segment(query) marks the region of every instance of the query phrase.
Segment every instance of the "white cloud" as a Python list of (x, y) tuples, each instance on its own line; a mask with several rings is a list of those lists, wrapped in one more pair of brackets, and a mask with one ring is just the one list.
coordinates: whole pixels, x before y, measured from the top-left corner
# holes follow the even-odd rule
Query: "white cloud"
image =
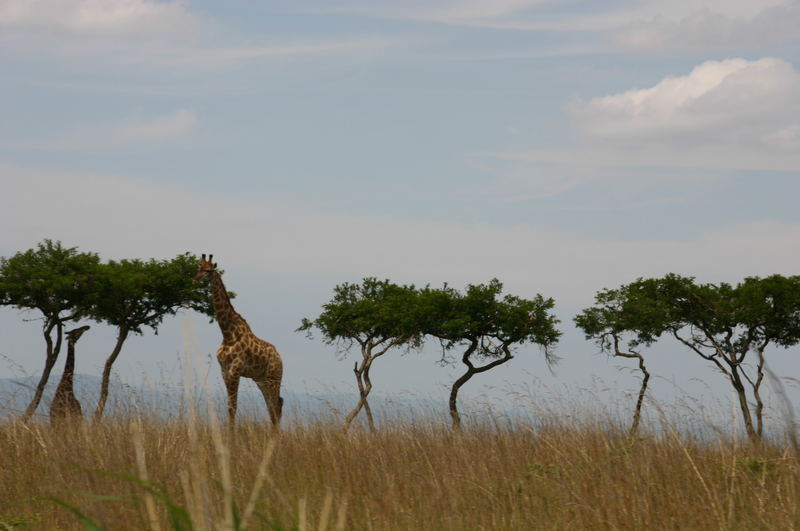
[[(626, 49), (641, 51), (654, 51), (672, 49), (694, 50), (700, 49), (737, 48), (749, 46), (762, 46), (788, 40), (800, 39), (800, 2), (789, 2), (781, 5), (769, 5), (754, 13), (735, 9), (736, 5), (698, 8), (677, 18), (659, 13), (651, 18), (631, 21), (612, 31), (610, 35), (611, 40)], [(762, 7), (755, 1), (750, 7)], [(665, 6), (666, 13), (670, 9)]]
[(800, 153), (800, 123), (793, 123), (771, 134), (767, 135), (764, 139), (766, 144), (775, 149), (791, 153)]
[(0, 0), (0, 49), (5, 50), (3, 60), (34, 57), (51, 77), (53, 70), (41, 62), (42, 58), (70, 65), (71, 69), (80, 71), (98, 69), (104, 72), (120, 70), (126, 77), (140, 70), (147, 71), (169, 69), (171, 73), (191, 74), (198, 70), (225, 68), (253, 61), (303, 57), (367, 57), (384, 52), (399, 42), (396, 38), (366, 35), (324, 39), (300, 36), (279, 40), (266, 35), (256, 39), (249, 38), (244, 45), (239, 31), (232, 32), (219, 21), (199, 13), (191, 12), (184, 1), (130, 0)]
[(373, 38), (356, 38), (331, 41), (301, 42), (271, 45), (242, 47), (232, 46), (185, 48), (175, 48), (153, 55), (156, 63), (161, 66), (221, 67), (239, 64), (254, 60), (324, 56), (336, 56), (365, 57), (384, 52), (388, 49), (403, 43), (397, 39), (381, 37)]
[(342, 12), (358, 14), (378, 18), (420, 20), (458, 24), (473, 21), (488, 20), (506, 17), (515, 13), (537, 6), (557, 3), (559, 0), (411, 0), (402, 2), (387, 1), (353, 2), (338, 5), (333, 7), (328, 3), (316, 5), (314, 9), (325, 12)]
[(0, 27), (16, 29), (52, 30), (83, 34), (137, 34), (173, 31), (195, 23), (195, 19), (185, 8), (184, 2), (178, 1), (163, 2), (152, 0), (3, 0), (0, 4)]
[(151, 144), (177, 138), (185, 135), (197, 125), (197, 117), (194, 111), (183, 109), (164, 116), (133, 120), (122, 123), (97, 125), (86, 125), (78, 127), (60, 137), (26, 142), (8, 142), (0, 144), (4, 147), (11, 148), (36, 149), (94, 149), (146, 144)]
[[(588, 304), (597, 289), (622, 283), (642, 275), (658, 275), (670, 271), (717, 280), (734, 280), (750, 274), (794, 273), (793, 264), (800, 262), (800, 226), (770, 220), (709, 230), (692, 239), (650, 240), (617, 240), (613, 238), (591, 238), (542, 226), (441, 223), (315, 212), (306, 205), (265, 198), (233, 198), (169, 187), (139, 180), (45, 172), (0, 165), (0, 180), (6, 193), (0, 196), (0, 225), (14, 227), (0, 243), (0, 255), (31, 247), (42, 238), (52, 238), (112, 257), (141, 256), (170, 256), (184, 251), (213, 252), (222, 265), (268, 271), (303, 273), (328, 278), (352, 279), (370, 275), (417, 283), (449, 281), (456, 285), (499, 277), (513, 292), (528, 295), (539, 292), (555, 297), (562, 305)], [(32, 205), (36, 205), (36, 215), (31, 215)], [(368, 242), (367, 251), (359, 242)]]
[(791, 64), (781, 59), (766, 58), (756, 61), (737, 59), (704, 62), (684, 76), (670, 76), (653, 86), (572, 103), (566, 107), (578, 135), (569, 142), (547, 148), (482, 154), (476, 161), (492, 178), (484, 192), (495, 196), (527, 200), (554, 196), (589, 185), (603, 183), (607, 193), (622, 199), (613, 203), (630, 209), (647, 203), (648, 189), (662, 189), (664, 181), (681, 182), (680, 193), (664, 195), (670, 200), (698, 197), (709, 192), (708, 184), (741, 171), (800, 172), (800, 75)]
[(188, 110), (179, 110), (174, 113), (166, 116), (119, 125), (104, 127), (98, 127), (86, 128), (72, 136), (71, 140), (80, 145), (119, 145), (135, 143), (147, 143), (160, 141), (184, 135), (196, 126), (197, 120), (195, 112)]
[[(676, 144), (707, 144), (734, 143), (746, 145), (769, 144), (778, 132), (800, 120), (800, 76), (790, 63), (775, 58), (766, 58), (755, 61), (733, 59), (706, 62), (693, 69), (688, 75), (666, 78), (653, 87), (577, 102), (568, 107), (576, 126), (591, 137), (642, 142), (655, 139)], [(777, 141), (773, 140), (773, 147), (780, 147), (780, 134)]]
[(744, 46), (762, 46), (800, 39), (800, 0), (650, 0), (643, 2), (615, 2), (593, 5), (591, 10), (576, 10), (568, 0), (448, 0), (389, 2), (374, 1), (370, 2), (355, 1), (331, 7), (330, 3), (321, 4), (312, 0), (310, 11), (341, 12), (378, 18), (439, 22), (459, 26), (519, 31), (585, 32), (599, 36), (607, 43), (594, 42), (592, 47), (575, 47), (573, 52), (583, 54), (624, 50), (638, 51), (728, 49), (740, 49)]
[(511, 203), (553, 198), (581, 188), (591, 187), (592, 192), (588, 201), (563, 207), (583, 210), (631, 212), (657, 204), (672, 203), (684, 203), (701, 198), (726, 183), (726, 174), (718, 168), (706, 168), (681, 160), (676, 164), (673, 153), (668, 154), (672, 159), (654, 157), (652, 152), (645, 156), (637, 149), (623, 155), (621, 150), (613, 148), (594, 149), (586, 147), (486, 154), (472, 163), (490, 177), (488, 181), (471, 193), (475, 196)]

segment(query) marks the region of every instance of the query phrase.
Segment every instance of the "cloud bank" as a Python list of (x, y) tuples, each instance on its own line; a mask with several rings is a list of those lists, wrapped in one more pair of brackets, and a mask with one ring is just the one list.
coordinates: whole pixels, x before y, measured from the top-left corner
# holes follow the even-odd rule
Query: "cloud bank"
[(763, 144), (767, 147), (779, 149), (791, 142), (791, 127), (800, 122), (800, 75), (789, 62), (776, 58), (764, 58), (759, 60), (731, 59), (720, 61), (708, 61), (694, 68), (688, 75), (668, 77), (652, 87), (592, 99), (586, 102), (577, 102), (568, 108), (577, 129), (593, 137), (612, 139), (656, 139), (678, 143), (715, 143), (726, 141)]
[(671, 271), (714, 280), (736, 280), (748, 274), (794, 273), (794, 265), (800, 261), (800, 225), (766, 219), (752, 223), (710, 229), (691, 239), (625, 240), (586, 237), (540, 225), (460, 224), (397, 220), (392, 218), (315, 212), (303, 204), (256, 197), (247, 199), (219, 196), (165, 186), (141, 180), (40, 171), (0, 165), (4, 193), (0, 199), (0, 225), (14, 228), (2, 242), (1, 255), (31, 247), (44, 238), (51, 238), (111, 257), (168, 257), (184, 251), (213, 252), (224, 265), (264, 271), (288, 272), (348, 280), (372, 275), (405, 282), (466, 284), (498, 277), (514, 292), (529, 295), (540, 292), (571, 306), (590, 303), (595, 290), (627, 282), (639, 276), (658, 275)]
[(612, 31), (609, 36), (614, 43), (627, 50), (647, 52), (651, 51), (738, 48), (750, 46), (765, 46), (781, 42), (800, 39), (800, 2), (790, 2), (780, 5), (772, 5), (750, 16), (738, 16), (725, 11), (725, 5), (713, 8), (703, 7), (677, 18), (660, 14), (647, 19), (640, 18), (627, 23)]
[(175, 140), (188, 134), (198, 123), (197, 115), (193, 110), (181, 109), (167, 115), (131, 120), (119, 123), (81, 125), (58, 137), (26, 141), (10, 141), (0, 143), (0, 147), (23, 149), (62, 150), (84, 150), (144, 146)]
[(56, 31), (81, 34), (122, 35), (163, 32), (176, 30), (194, 23), (194, 18), (185, 8), (184, 2), (177, 1), (163, 2), (151, 0), (4, 0), (0, 5), (0, 26), (12, 29), (26, 29)]

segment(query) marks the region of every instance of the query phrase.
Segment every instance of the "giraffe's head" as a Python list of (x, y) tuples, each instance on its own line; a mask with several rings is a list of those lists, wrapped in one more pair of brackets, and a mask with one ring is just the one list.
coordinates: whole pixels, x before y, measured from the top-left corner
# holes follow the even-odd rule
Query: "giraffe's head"
[(86, 325), (66, 332), (66, 334), (68, 341), (73, 344), (77, 342), (82, 335), (88, 330), (90, 329), (90, 325)]
[(213, 255), (209, 255), (207, 260), (205, 254), (202, 254), (193, 283), (196, 284), (203, 282), (209, 282), (211, 279), (213, 274), (216, 270), (217, 264), (213, 262)]

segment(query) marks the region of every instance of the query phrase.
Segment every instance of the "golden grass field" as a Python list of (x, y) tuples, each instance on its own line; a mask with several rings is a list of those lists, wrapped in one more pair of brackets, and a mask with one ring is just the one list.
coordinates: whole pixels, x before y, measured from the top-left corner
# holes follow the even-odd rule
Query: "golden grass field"
[(0, 529), (80, 529), (97, 527), (105, 529), (437, 529), (800, 529), (800, 465), (791, 445), (780, 443), (757, 446), (721, 436), (700, 441), (667, 428), (633, 438), (600, 419), (573, 425), (553, 419), (533, 428), (522, 423), (469, 428), (457, 436), (441, 421), (385, 421), (374, 435), (359, 428), (343, 434), (339, 423), (321, 421), (286, 426), (277, 436), (262, 422), (240, 422), (232, 434), (213, 417), (209, 420), (156, 421), (145, 418), (130, 422), (110, 421), (98, 426), (84, 424), (52, 428), (44, 423), (0, 425)]

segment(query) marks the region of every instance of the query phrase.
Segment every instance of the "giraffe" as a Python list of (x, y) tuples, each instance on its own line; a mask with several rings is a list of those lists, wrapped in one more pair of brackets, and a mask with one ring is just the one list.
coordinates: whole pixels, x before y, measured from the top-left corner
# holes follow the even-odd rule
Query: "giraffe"
[(53, 399), (50, 406), (50, 419), (52, 424), (67, 418), (82, 419), (82, 411), (81, 406), (74, 394), (73, 385), (73, 381), (75, 361), (75, 345), (84, 332), (91, 328), (87, 325), (66, 332), (67, 342), (68, 348), (66, 361), (63, 374), (55, 392)]
[(229, 427), (233, 427), (237, 408), (239, 378), (244, 377), (254, 380), (264, 397), (272, 424), (277, 428), (282, 414), (283, 398), (279, 395), (283, 371), (282, 360), (274, 345), (255, 336), (246, 321), (234, 308), (212, 255), (207, 258), (203, 253), (194, 282), (208, 282), (211, 289), (215, 316), (223, 336), (222, 344), (216, 351), (227, 393), (228, 405)]

